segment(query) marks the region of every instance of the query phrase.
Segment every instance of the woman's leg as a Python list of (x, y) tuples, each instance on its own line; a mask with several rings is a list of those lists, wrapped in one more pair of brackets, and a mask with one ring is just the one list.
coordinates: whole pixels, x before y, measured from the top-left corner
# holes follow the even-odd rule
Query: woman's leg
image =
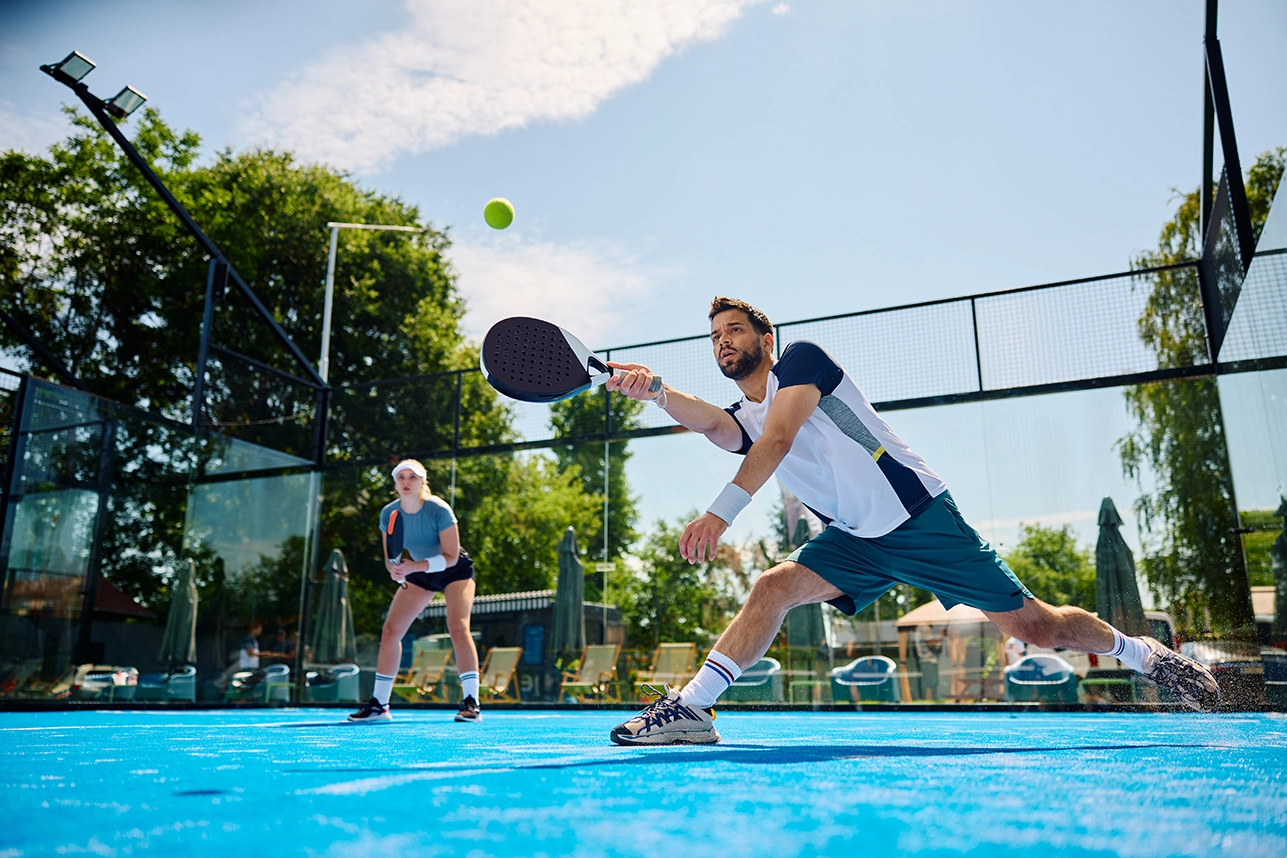
[(470, 619), (476, 586), (476, 579), (470, 578), (465, 580), (452, 582), (445, 587), (447, 626), (452, 640), (457, 668), (459, 673), (477, 672), (479, 664), (477, 649), (470, 631)]
[(395, 593), (383, 627), (377, 663), (377, 673), (389, 676), (395, 675), (400, 665), (402, 653), (402, 639), (415, 619), (429, 603), (435, 594), (415, 585), (410, 585), (405, 589), (399, 588)]

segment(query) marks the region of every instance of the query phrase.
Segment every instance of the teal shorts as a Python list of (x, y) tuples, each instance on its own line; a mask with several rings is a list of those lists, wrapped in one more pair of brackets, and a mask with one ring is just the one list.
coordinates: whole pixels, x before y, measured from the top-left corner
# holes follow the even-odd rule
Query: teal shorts
[(899, 582), (932, 591), (946, 609), (962, 603), (990, 612), (1017, 611), (1032, 594), (983, 538), (965, 522), (947, 490), (942, 492), (930, 505), (888, 534), (874, 538), (860, 538), (830, 526), (788, 557), (813, 571), (845, 594), (829, 603), (849, 616), (870, 604)]

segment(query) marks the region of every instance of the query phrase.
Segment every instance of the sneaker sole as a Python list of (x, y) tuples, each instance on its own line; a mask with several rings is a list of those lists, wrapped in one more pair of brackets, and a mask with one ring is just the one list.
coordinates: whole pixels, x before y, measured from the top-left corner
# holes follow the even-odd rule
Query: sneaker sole
[(475, 717), (462, 717), (458, 715), (454, 718), (454, 721), (460, 723), (476, 723), (481, 722), (482, 718), (481, 714)]
[(695, 745), (719, 743), (720, 739), (719, 735), (715, 730), (700, 732), (677, 732), (663, 733), (655, 736), (632, 738), (614, 732), (610, 734), (611, 741), (616, 744), (624, 746), (663, 745), (680, 744)]
[(385, 715), (365, 718), (357, 718), (349, 717), (347, 720), (352, 723), (368, 723), (389, 722), (392, 720), (391, 715), (386, 713)]

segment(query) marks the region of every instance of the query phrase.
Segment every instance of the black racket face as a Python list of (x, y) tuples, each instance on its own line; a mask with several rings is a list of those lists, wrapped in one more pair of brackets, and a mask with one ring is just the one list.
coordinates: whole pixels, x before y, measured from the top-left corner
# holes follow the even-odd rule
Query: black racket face
[(391, 512), (386, 534), (386, 545), (387, 555), (390, 560), (396, 563), (401, 557), (403, 549), (403, 524), (399, 509)]
[(591, 379), (584, 361), (571, 346), (561, 328), (547, 321), (526, 317), (512, 317), (496, 323), (488, 332), (483, 341), (481, 360), (488, 382), (498, 391), (514, 399), (532, 402), (552, 402), (565, 399), (589, 388)]

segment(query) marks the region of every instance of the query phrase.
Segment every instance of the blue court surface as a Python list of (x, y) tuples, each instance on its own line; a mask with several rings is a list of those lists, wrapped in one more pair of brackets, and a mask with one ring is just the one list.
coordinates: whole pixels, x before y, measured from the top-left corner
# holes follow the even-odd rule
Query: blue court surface
[(974, 855), (1287, 856), (1287, 718), (1262, 715), (974, 713), (724, 713), (717, 721), (725, 741), (707, 747), (619, 748), (608, 743), (608, 730), (627, 714), (618, 712), (487, 712), (483, 724), (455, 724), (447, 711), (401, 711), (389, 725), (344, 725), (339, 709), (245, 711), (0, 713), (0, 856), (86, 854), (535, 856), (544, 855)]

